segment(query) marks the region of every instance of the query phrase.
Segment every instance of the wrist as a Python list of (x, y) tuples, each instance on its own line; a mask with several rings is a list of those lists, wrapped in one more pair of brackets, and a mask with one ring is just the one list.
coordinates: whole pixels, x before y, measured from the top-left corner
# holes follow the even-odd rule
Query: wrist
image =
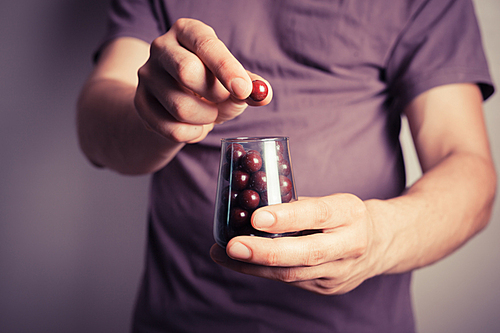
[(392, 200), (384, 200), (372, 199), (365, 201), (367, 210), (371, 217), (373, 233), (370, 255), (372, 262), (373, 272), (372, 276), (395, 273), (398, 266), (399, 256), (405, 250), (402, 248), (398, 248), (397, 236), (403, 231), (399, 228), (403, 226), (397, 224), (397, 204)]

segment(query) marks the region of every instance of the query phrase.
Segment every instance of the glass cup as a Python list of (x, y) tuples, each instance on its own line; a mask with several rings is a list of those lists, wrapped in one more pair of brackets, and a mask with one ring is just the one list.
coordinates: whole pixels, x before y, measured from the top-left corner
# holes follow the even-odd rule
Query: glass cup
[(294, 232), (279, 234), (271, 234), (254, 229), (251, 224), (251, 215), (257, 209), (264, 206), (290, 202), (297, 200), (289, 149), (289, 139), (285, 137), (246, 137), (221, 139), (221, 152), (214, 219), (214, 238), (220, 246), (225, 247), (231, 238), (241, 235), (247, 235), (267, 237), (281, 237), (297, 234)]

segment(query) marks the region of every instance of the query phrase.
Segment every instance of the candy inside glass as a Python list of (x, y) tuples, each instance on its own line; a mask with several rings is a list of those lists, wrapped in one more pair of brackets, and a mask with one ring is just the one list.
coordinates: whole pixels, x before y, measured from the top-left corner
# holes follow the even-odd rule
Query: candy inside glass
[(214, 238), (220, 246), (225, 247), (231, 238), (241, 235), (249, 235), (265, 237), (279, 237), (291, 235), (296, 233), (272, 234), (256, 230), (251, 225), (251, 215), (257, 209), (264, 206), (290, 202), (297, 199), (289, 150), (289, 139), (285, 137), (262, 137), (252, 138), (247, 137), (222, 139), (220, 165), (219, 169), (215, 211), (214, 218)]

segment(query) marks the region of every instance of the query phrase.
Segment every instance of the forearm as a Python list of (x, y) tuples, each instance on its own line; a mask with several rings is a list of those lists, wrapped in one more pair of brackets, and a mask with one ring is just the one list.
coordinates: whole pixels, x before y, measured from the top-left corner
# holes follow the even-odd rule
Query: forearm
[(383, 241), (382, 257), (380, 269), (382, 273), (399, 273), (426, 266), (446, 257), (485, 227), (489, 220), (496, 188), (496, 176), (492, 161), (470, 153), (455, 153), (448, 156), (440, 163), (431, 169), (402, 196), (386, 201), (367, 201), (367, 206), (374, 219), (374, 226)]
[(134, 104), (135, 87), (117, 80), (109, 79), (91, 79), (83, 89), (78, 104), (78, 112), (77, 121), (79, 142), (82, 150), (90, 161), (96, 165), (109, 168), (124, 174), (141, 174), (154, 172), (168, 163), (184, 145), (166, 139), (146, 128), (136, 112)]

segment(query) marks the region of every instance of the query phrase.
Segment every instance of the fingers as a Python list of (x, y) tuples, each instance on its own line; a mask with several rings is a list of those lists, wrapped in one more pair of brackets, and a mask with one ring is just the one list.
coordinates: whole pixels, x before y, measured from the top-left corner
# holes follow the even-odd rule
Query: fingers
[(228, 244), (226, 248), (227, 253), (231, 258), (256, 264), (266, 266), (292, 267), (315, 266), (334, 261), (360, 257), (364, 252), (366, 248), (366, 241), (356, 231), (347, 229), (329, 233), (318, 233), (305, 236), (291, 237), (272, 238), (245, 236), (233, 238)]
[(184, 143), (194, 143), (203, 140), (212, 129), (214, 125), (213, 123), (201, 124), (192, 124), (185, 122), (180, 122), (165, 110), (164, 106), (152, 95), (139, 86), (135, 98), (135, 102), (136, 108), (140, 117), (143, 121), (146, 127), (162, 136), (175, 142)]
[(244, 100), (240, 100), (231, 95), (229, 99), (228, 99), (222, 103), (218, 104), (218, 116), (215, 122), (219, 124), (232, 119), (236, 117), (246, 110), (247, 106), (263, 106), (268, 104), (272, 101), (273, 93), (271, 86), (268, 81), (257, 75), (250, 72), (248, 73), (252, 80), (260, 80), (266, 83), (268, 88), (268, 92), (267, 97), (263, 100), (258, 102), (253, 100), (249, 97)]
[[(210, 250), (210, 254), (213, 260), (224, 266), (241, 272), (247, 274), (264, 277), (285, 282), (303, 281), (321, 277), (321, 269), (317, 269), (314, 267), (302, 267), (301, 271), (290, 269), (285, 269), (284, 267), (262, 266), (250, 264), (235, 260), (233, 260), (226, 254), (225, 250), (216, 244), (214, 244)], [(276, 270), (280, 267), (281, 271)]]
[(266, 85), (268, 89), (268, 91), (267, 95), (265, 99), (261, 101), (254, 101), (253, 99), (249, 98), (245, 100), (248, 105), (253, 106), (261, 106), (266, 105), (270, 103), (273, 97), (273, 92), (271, 84), (266, 80), (260, 76), (256, 74), (249, 72), (248, 73), (252, 81), (257, 80), (263, 81)]
[(229, 51), (222, 41), (219, 40), (212, 28), (197, 20), (181, 19), (174, 24), (173, 29), (180, 44), (188, 50), (194, 53), (201, 61), (217, 78), (226, 89), (238, 99), (245, 99), (250, 95), (252, 88), (251, 80), (245, 69)]
[(338, 260), (314, 266), (293, 266), (289, 267), (275, 266), (266, 266), (234, 260), (227, 256), (226, 251), (215, 243), (210, 250), (211, 258), (217, 263), (225, 267), (241, 273), (256, 276), (287, 283), (294, 286), (320, 294), (328, 295), (345, 293), (357, 287), (363, 280), (359, 278), (358, 274), (353, 272), (352, 261)]
[(249, 98), (252, 88), (252, 79), (264, 80), (256, 75), (246, 71), (243, 67), (218, 38), (212, 28), (199, 21), (191, 19), (179, 19), (167, 33), (154, 40), (151, 46), (149, 60), (139, 71), (139, 84), (136, 95), (136, 106), (141, 117), (149, 127), (161, 135), (178, 142), (196, 142), (205, 137), (215, 124), (222, 123), (238, 116), (250, 105), (259, 106), (268, 104), (272, 98), (271, 84), (267, 83), (269, 94), (263, 101), (255, 102)]
[(197, 20), (185, 19), (179, 19), (172, 27), (168, 33), (154, 41), (152, 45), (152, 54), (157, 53), (162, 55), (159, 59), (164, 69), (169, 73), (181, 84), (199, 95), (217, 103), (227, 99), (231, 93), (237, 99), (244, 100), (250, 95), (252, 86), (250, 77), (243, 67), (218, 38), (212, 28)]
[(363, 202), (358, 198), (349, 194), (338, 194), (332, 196), (302, 200), (291, 203), (264, 207), (255, 212), (252, 217), (252, 224), (258, 229), (272, 233), (276, 233), (305, 230), (321, 230), (321, 232), (295, 237), (270, 238), (243, 236), (234, 238), (227, 244), (227, 253), (231, 258), (266, 266), (313, 266), (333, 261), (361, 257), (366, 251), (370, 243), (369, 230), (371, 225)]
[(175, 24), (168, 33), (154, 40), (151, 46), (151, 57), (157, 61), (160, 68), (174, 78), (180, 85), (213, 102), (218, 103), (224, 101), (229, 97), (230, 93), (207, 67), (198, 56), (180, 44), (177, 34), (179, 29)]
[(191, 91), (180, 86), (174, 78), (167, 73), (163, 73), (163, 75), (154, 75), (148, 67), (140, 69), (140, 74), (142, 79), (138, 88), (138, 93), (149, 94), (153, 96), (162, 106), (166, 110), (178, 121), (191, 124), (198, 125), (213, 123), (218, 115), (217, 106), (213, 103), (205, 99), (198, 96)]
[(257, 229), (268, 232), (277, 233), (306, 230), (318, 230), (338, 228), (356, 220), (366, 214), (366, 208), (362, 200), (355, 196), (350, 194), (335, 194), (327, 197), (309, 198), (285, 204), (268, 206), (261, 208), (254, 213), (252, 217), (252, 225)]

